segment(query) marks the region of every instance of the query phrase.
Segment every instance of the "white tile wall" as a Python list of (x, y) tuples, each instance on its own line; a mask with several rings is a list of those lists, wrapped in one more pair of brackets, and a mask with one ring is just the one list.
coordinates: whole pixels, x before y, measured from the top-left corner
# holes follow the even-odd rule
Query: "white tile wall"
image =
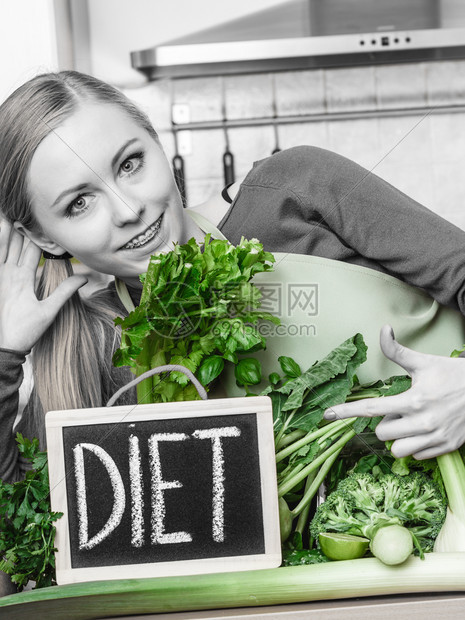
[(376, 79), (376, 85), (377, 103), (379, 109), (399, 108), (412, 107), (420, 107), (426, 104), (426, 63), (413, 63), (411, 64), (385, 65), (377, 66), (375, 71)]
[(432, 105), (437, 105), (444, 104), (446, 105), (463, 103), (465, 99), (465, 63), (460, 61), (446, 61), (442, 62), (426, 64), (427, 92), (428, 103)]
[(341, 112), (359, 110), (372, 110), (376, 108), (375, 67), (359, 67), (357, 68), (346, 68), (329, 70), (325, 72), (325, 80), (327, 112)]
[(315, 113), (322, 113), (326, 111), (325, 75), (323, 70), (315, 70), (311, 71), (297, 71), (277, 73), (275, 76), (276, 100), (278, 115), (282, 116), (293, 115), (299, 115)]
[(222, 102), (222, 78), (218, 77), (213, 77), (209, 78), (204, 78), (175, 80), (173, 83), (173, 103), (189, 104), (190, 116), (190, 122), (220, 120), (223, 118)]
[(430, 165), (433, 157), (430, 116), (425, 114), (411, 116), (378, 118), (379, 152), (379, 156), (384, 158), (390, 163), (396, 163), (400, 164), (404, 163)]
[[(433, 210), (465, 229), (465, 110), (437, 111), (436, 106), (465, 106), (465, 61), (414, 63), (368, 67), (309, 70), (253, 75), (202, 78), (185, 80), (162, 80), (124, 92), (145, 109), (160, 132), (160, 138), (169, 157), (174, 155), (174, 142), (171, 130), (171, 106), (173, 102), (189, 104), (191, 121), (220, 121), (223, 117), (223, 99), (227, 119), (273, 118), (273, 91), (278, 116), (296, 116), (296, 123), (284, 123), (278, 126), (278, 142), (282, 149), (301, 144), (310, 144), (330, 149), (349, 157), (381, 176)], [(223, 183), (222, 157), (225, 147), (224, 131), (220, 129), (191, 130), (192, 150), (185, 158), (189, 205), (201, 202), (220, 189)], [(275, 132), (272, 124), (231, 128), (228, 133), (230, 148), (234, 155), (237, 179), (245, 176), (254, 161), (270, 155), (275, 146)], [(407, 110), (404, 116), (382, 116), (394, 108)], [(344, 121), (337, 115), (350, 112), (359, 117)], [(363, 111), (381, 111), (380, 115), (363, 117)], [(310, 114), (324, 114), (322, 120), (306, 119)], [(408, 110), (414, 108), (424, 109), (424, 113), (411, 115)]]
[(225, 103), (226, 111), (226, 117), (230, 119), (253, 118), (269, 117), (273, 116), (273, 86), (270, 74), (259, 74), (257, 75), (245, 75), (228, 77), (224, 78), (224, 91), (226, 99)]
[(465, 133), (465, 113), (438, 114), (431, 115), (432, 147), (434, 151), (434, 158), (436, 162), (441, 163), (462, 164), (462, 170), (465, 165), (465, 151), (464, 147)]

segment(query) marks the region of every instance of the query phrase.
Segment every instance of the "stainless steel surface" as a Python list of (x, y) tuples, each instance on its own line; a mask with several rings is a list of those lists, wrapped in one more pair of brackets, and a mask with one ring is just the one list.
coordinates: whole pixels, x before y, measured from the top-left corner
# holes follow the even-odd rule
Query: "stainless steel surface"
[(465, 3), (459, 0), (371, 0), (293, 0), (252, 15), (151, 48), (131, 53), (131, 64), (152, 79), (159, 77), (237, 73), (285, 69), (427, 60), (465, 57)]

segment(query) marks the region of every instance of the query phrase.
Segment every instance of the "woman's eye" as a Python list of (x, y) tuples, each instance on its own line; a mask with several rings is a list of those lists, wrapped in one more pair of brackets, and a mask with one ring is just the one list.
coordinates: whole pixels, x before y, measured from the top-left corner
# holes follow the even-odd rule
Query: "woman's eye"
[(66, 209), (65, 213), (66, 217), (72, 217), (86, 211), (89, 206), (90, 197), (84, 195), (80, 195), (70, 203)]
[(135, 165), (133, 160), (132, 159), (128, 159), (123, 163), (121, 167), (124, 172), (130, 172), (134, 169)]
[(136, 153), (124, 160), (120, 167), (120, 171), (125, 174), (129, 176), (137, 172), (142, 168), (143, 164), (143, 153)]
[(81, 210), (85, 208), (86, 206), (86, 202), (83, 196), (80, 197), (74, 201), (73, 206), (76, 210)]

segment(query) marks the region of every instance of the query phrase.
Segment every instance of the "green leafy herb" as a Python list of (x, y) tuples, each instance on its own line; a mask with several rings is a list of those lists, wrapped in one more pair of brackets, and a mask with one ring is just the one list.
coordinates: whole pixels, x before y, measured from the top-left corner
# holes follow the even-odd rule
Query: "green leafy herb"
[(199, 368), (197, 374), (198, 379), (203, 385), (207, 385), (217, 378), (223, 370), (224, 366), (224, 359), (217, 355), (213, 355), (204, 360), (204, 361)]
[[(195, 373), (201, 368), (200, 379), (207, 388), (222, 370), (221, 362), (238, 363), (238, 354), (248, 353), (265, 348), (265, 341), (256, 328), (260, 319), (280, 323), (276, 316), (260, 310), (261, 291), (251, 281), (255, 273), (272, 270), (273, 255), (264, 251), (262, 245), (255, 239), (248, 241), (243, 238), (236, 247), (224, 240), (212, 240), (208, 234), (202, 247), (193, 238), (183, 245), (175, 245), (173, 252), (152, 256), (146, 274), (142, 274), (143, 290), (139, 306), (125, 318), (117, 318), (114, 322), (122, 328), (121, 347), (114, 353), (113, 362), (115, 366), (130, 365), (138, 375), (158, 365), (180, 364)], [(199, 398), (195, 389), (182, 372), (171, 372), (168, 378), (152, 377), (138, 384), (138, 402), (164, 402)]]
[(302, 374), (299, 364), (294, 360), (290, 357), (284, 356), (279, 356), (278, 361), (284, 374), (291, 378), (296, 378)]
[(0, 559), (0, 569), (11, 576), (12, 581), (21, 589), (30, 581), (35, 581), (37, 588), (55, 584), (55, 571), (54, 544), (55, 528), (53, 524), (63, 513), (52, 512), (50, 507), (47, 456), (45, 452), (40, 452), (38, 439), (30, 441), (18, 433), (16, 439), (20, 453), (32, 463), (32, 469), (27, 471), (24, 480), (11, 484), (0, 481)]
[(318, 549), (303, 549), (299, 550), (295, 549), (293, 550), (283, 550), (283, 566), (292, 566), (305, 565), (318, 564), (332, 561), (324, 555), (323, 552)]
[(261, 380), (261, 366), (259, 361), (254, 358), (244, 358), (239, 361), (235, 367), (235, 374), (236, 380), (239, 385), (246, 386), (257, 385)]
[(359, 365), (365, 361), (367, 348), (360, 333), (356, 334), (331, 352), (323, 359), (295, 378), (287, 381), (281, 387), (275, 388), (273, 384), (269, 386), (261, 393), (270, 395), (271, 391), (285, 395), (285, 402), (281, 403), (279, 414), (281, 419), (277, 421), (275, 416), (275, 431), (279, 426), (278, 442), (287, 430), (292, 428), (310, 431), (318, 426), (323, 418), (324, 411), (331, 406), (345, 402), (354, 384), (355, 372)]

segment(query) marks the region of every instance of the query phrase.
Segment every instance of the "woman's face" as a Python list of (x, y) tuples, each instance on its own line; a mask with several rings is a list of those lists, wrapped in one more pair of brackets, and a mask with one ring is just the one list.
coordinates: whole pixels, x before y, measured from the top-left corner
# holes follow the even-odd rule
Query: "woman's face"
[(141, 127), (118, 107), (108, 104), (83, 103), (73, 115), (41, 142), (32, 159), (27, 180), (33, 213), (41, 229), (40, 233), (28, 234), (41, 248), (56, 254), (67, 251), (89, 267), (103, 273), (112, 274), (132, 284), (139, 283), (138, 275), (146, 271), (150, 254), (171, 250), (174, 242), (184, 243), (197, 230), (186, 217), (169, 165), (161, 148), (145, 129)]

